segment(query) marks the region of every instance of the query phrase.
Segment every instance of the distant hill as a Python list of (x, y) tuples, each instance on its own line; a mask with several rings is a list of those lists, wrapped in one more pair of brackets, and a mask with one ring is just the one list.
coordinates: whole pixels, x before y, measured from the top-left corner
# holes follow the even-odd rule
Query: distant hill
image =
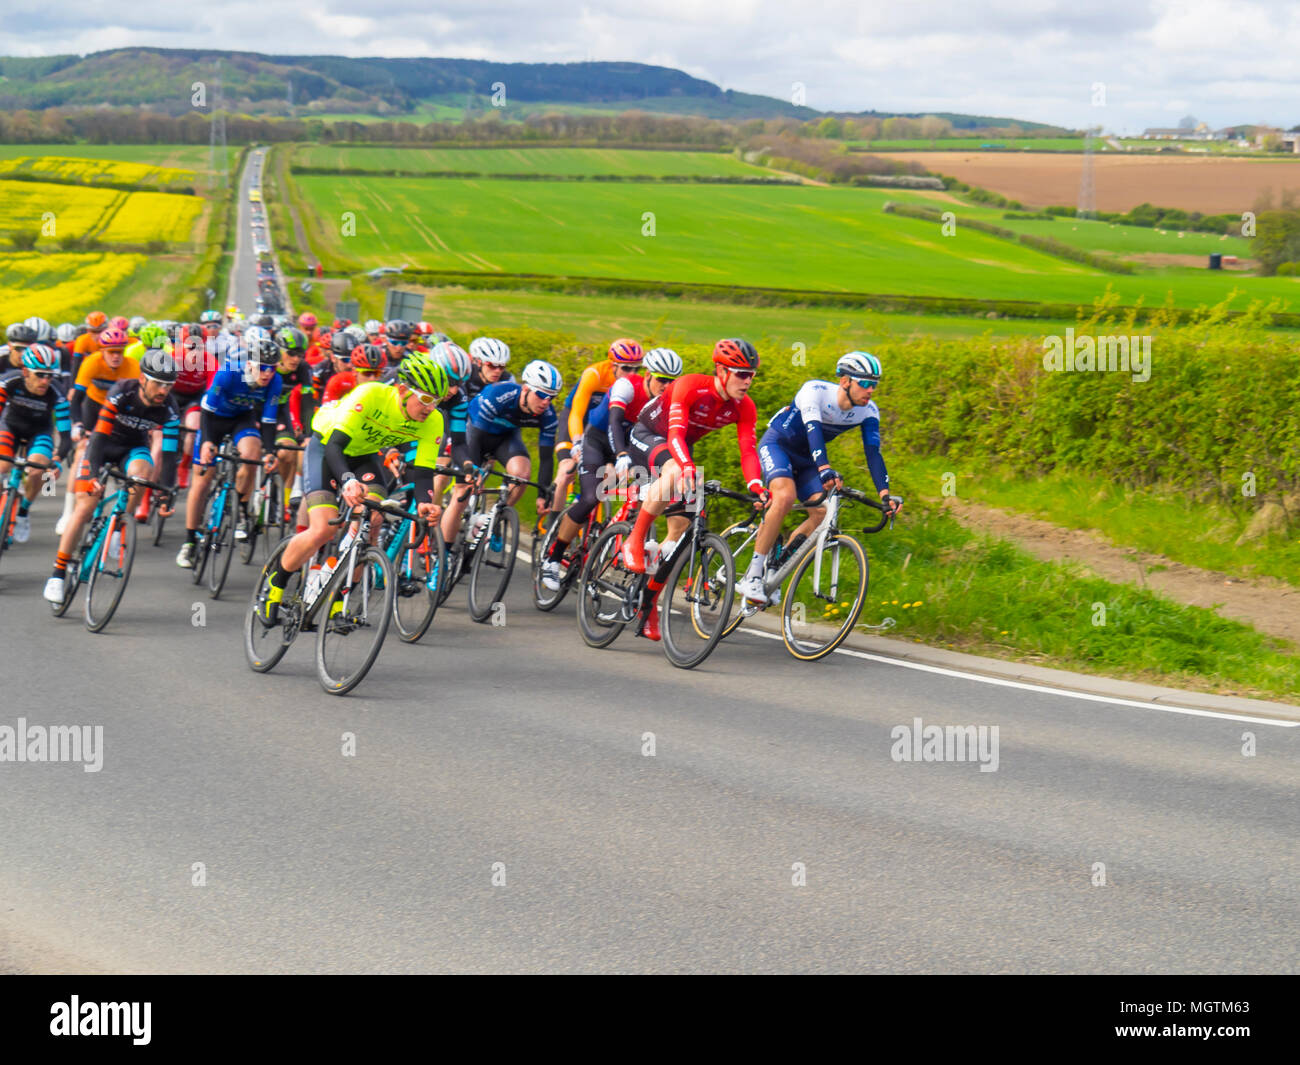
[[(511, 63), (445, 58), (355, 58), (336, 56), (267, 55), (256, 53), (139, 47), (109, 50), (84, 56), (0, 57), (0, 110), (134, 106), (180, 115), (191, 110), (192, 84), (203, 81), (211, 91), (217, 58), (221, 60), (222, 97), (228, 109), (256, 115), (360, 114), (427, 121), (431, 115), (465, 108), (482, 112), (498, 82), (504, 84), (508, 100), (522, 113), (542, 107), (559, 110), (643, 110), (653, 113), (695, 115), (721, 119), (774, 118), (812, 119), (829, 113), (770, 97), (732, 91), (671, 68), (629, 62)], [(1009, 124), (1014, 120), (947, 114), (956, 129)], [(887, 117), (891, 112), (833, 112), (842, 116)], [(1020, 121), (1026, 130), (1041, 124)]]

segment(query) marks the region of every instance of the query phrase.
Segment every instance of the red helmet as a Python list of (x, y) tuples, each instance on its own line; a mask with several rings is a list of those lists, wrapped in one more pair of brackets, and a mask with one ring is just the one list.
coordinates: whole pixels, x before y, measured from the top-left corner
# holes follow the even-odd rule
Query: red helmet
[(309, 312), (303, 312), (298, 319), (298, 327), (306, 332), (310, 332), (315, 329), (318, 323), (316, 316)]
[(640, 365), (644, 358), (644, 352), (641, 344), (630, 338), (621, 338), (614, 341), (610, 346), (608, 352), (609, 360), (617, 364), (626, 365)]
[(118, 316), (111, 319), (108, 323), (110, 328), (120, 329), (124, 333), (129, 332), (130, 324), (128, 319), (122, 316)]
[(759, 355), (751, 343), (738, 337), (718, 340), (713, 349), (712, 358), (715, 364), (734, 369), (758, 370), (759, 362)]
[(115, 325), (111, 325), (100, 334), (99, 339), (101, 346), (105, 348), (125, 348), (130, 341), (125, 329)]
[(352, 368), (357, 370), (380, 371), (388, 364), (383, 346), (367, 344), (365, 345), (358, 345), (352, 349), (350, 360)]
[(421, 321), (416, 324), (416, 332), (421, 336), (428, 336), (432, 334), (434, 330), (430, 322)]
[(106, 314), (101, 311), (92, 311), (86, 315), (85, 324), (92, 331), (98, 332), (106, 327), (108, 320)]

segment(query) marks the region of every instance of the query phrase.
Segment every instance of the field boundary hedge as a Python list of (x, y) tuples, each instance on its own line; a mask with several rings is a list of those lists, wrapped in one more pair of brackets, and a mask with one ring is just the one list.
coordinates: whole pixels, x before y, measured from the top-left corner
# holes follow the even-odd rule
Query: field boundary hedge
[(608, 174), (580, 175), (541, 173), (500, 173), (446, 170), (432, 171), (377, 170), (353, 167), (337, 168), (291, 164), (288, 171), (292, 175), (323, 176), (358, 176), (362, 177), (509, 180), (569, 182), (579, 181), (644, 183), (693, 184), (788, 185), (801, 185), (798, 180), (776, 177), (728, 175), (630, 175)]
[(80, 181), (58, 175), (11, 171), (0, 173), (0, 181), (12, 181), (75, 186), (84, 188), (107, 189), (128, 192), (152, 192), (166, 194), (196, 196), (198, 191), (192, 186), (164, 186), (156, 183), (97, 180)]

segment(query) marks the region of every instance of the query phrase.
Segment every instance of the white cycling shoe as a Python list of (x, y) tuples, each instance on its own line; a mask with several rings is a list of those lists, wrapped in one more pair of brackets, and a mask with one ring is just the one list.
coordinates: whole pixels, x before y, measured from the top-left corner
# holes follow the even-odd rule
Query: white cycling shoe
[(769, 605), (769, 598), (766, 592), (762, 575), (748, 575), (736, 585), (737, 592), (747, 601), (764, 605)]
[(51, 577), (46, 582), (43, 593), (43, 598), (47, 601), (51, 603), (57, 604), (63, 601), (65, 594), (65, 578)]
[(560, 589), (562, 576), (560, 564), (556, 561), (548, 559), (541, 565), (541, 584), (550, 591), (556, 591)]
[(191, 542), (186, 542), (181, 547), (176, 557), (176, 563), (179, 567), (186, 568), (193, 568), (194, 562), (195, 544)]
[(18, 515), (15, 519), (12, 531), (13, 541), (17, 544), (22, 544), (28, 542), (30, 535), (30, 517), (27, 515)]

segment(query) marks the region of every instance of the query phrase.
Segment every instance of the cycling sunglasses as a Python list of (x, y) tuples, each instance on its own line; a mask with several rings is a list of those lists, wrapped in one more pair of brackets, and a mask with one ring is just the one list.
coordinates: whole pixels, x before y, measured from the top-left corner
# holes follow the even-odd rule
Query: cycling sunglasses
[(440, 401), (441, 397), (437, 395), (432, 395), (410, 387), (411, 394), (423, 405), (427, 407), (436, 405)]
[(54, 378), (59, 375), (56, 372), (48, 371), (31, 371), (36, 378), (49, 380)]
[(276, 370), (278, 369), (278, 363), (258, 363), (259, 372), (264, 373)]
[(864, 389), (869, 389), (877, 387), (879, 383), (879, 378), (870, 378), (856, 379), (856, 378), (852, 380), (860, 387)]
[(755, 377), (757, 371), (751, 370), (736, 370), (732, 369), (731, 373), (743, 380), (749, 380)]

